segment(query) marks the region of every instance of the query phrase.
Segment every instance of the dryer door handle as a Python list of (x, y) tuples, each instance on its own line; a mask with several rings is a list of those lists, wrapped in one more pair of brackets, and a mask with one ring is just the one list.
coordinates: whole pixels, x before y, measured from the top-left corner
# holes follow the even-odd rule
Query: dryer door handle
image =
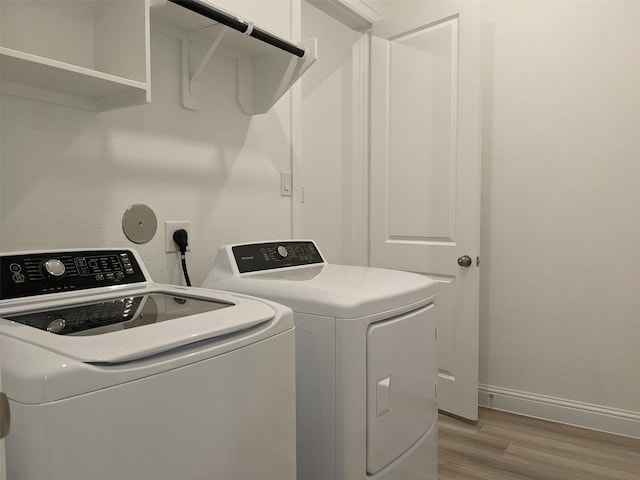
[(10, 412), (10, 408), (7, 396), (4, 392), (0, 392), (0, 439), (5, 438), (8, 434), (10, 429), (11, 417)]
[(377, 382), (376, 387), (376, 416), (379, 417), (390, 411), (390, 383), (391, 375)]

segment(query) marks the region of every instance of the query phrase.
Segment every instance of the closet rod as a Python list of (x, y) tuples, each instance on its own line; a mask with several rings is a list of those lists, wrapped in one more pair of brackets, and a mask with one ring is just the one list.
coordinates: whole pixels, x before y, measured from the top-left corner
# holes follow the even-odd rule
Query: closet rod
[[(246, 34), (251, 25), (213, 8), (207, 6), (196, 0), (169, 0), (169, 1), (224, 25), (240, 32)], [(305, 53), (304, 50), (288, 42), (276, 37), (265, 31), (257, 27), (253, 27), (248, 35), (287, 52), (298, 57), (303, 57)]]

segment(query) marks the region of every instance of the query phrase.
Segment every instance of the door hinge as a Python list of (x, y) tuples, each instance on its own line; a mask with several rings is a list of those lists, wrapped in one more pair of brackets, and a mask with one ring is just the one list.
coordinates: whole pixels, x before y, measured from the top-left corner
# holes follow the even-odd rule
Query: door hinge
[(476, 259), (476, 266), (479, 266), (480, 264), (480, 256), (477, 256)]

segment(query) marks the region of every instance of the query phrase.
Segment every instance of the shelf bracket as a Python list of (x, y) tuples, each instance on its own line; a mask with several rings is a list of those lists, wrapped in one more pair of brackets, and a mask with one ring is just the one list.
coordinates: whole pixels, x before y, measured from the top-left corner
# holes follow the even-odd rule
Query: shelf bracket
[(200, 105), (200, 84), (199, 79), (205, 67), (220, 44), (225, 34), (229, 28), (223, 25), (218, 24), (207, 28), (214, 31), (214, 38), (211, 44), (206, 48), (206, 52), (202, 55), (201, 40), (196, 40), (191, 31), (182, 42), (183, 76), (183, 103), (184, 107), (192, 110), (198, 110)]
[[(298, 43), (298, 47), (306, 53), (302, 58), (287, 54), (281, 51), (275, 51), (271, 53), (252, 57), (246, 56), (237, 58), (238, 64), (238, 101), (245, 113), (249, 115), (263, 114), (269, 111), (273, 106), (293, 85), (317, 59), (317, 38), (312, 38)], [(278, 76), (272, 73), (278, 71)]]
[[(217, 22), (239, 32), (285, 51), (298, 57), (303, 57), (306, 52), (295, 45), (272, 34), (258, 27), (254, 26), (252, 22), (246, 22), (240, 18), (215, 7), (206, 1), (200, 0), (169, 0), (170, 2)], [(163, 0), (150, 0), (154, 3)]]

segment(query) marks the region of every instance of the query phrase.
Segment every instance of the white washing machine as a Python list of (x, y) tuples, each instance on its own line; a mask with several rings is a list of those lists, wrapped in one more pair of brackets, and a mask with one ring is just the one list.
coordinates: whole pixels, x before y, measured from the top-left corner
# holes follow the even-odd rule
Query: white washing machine
[(435, 315), (435, 281), (417, 274), (381, 269), (327, 264), (313, 241), (296, 240), (222, 246), (218, 252), (212, 269), (204, 282), (203, 287), (246, 293), (285, 304), (294, 310), (296, 330), (296, 351), (298, 480), (435, 480), (437, 476), (437, 431)]
[(295, 431), (295, 342), (293, 314), (287, 307), (237, 294), (152, 283), (140, 258), (133, 250), (77, 250), (3, 254), (0, 258), (1, 285), (0, 316), (0, 348), (4, 389), (9, 398), (12, 426), (6, 442), (8, 480), (129, 480), (294, 479), (296, 474)]

